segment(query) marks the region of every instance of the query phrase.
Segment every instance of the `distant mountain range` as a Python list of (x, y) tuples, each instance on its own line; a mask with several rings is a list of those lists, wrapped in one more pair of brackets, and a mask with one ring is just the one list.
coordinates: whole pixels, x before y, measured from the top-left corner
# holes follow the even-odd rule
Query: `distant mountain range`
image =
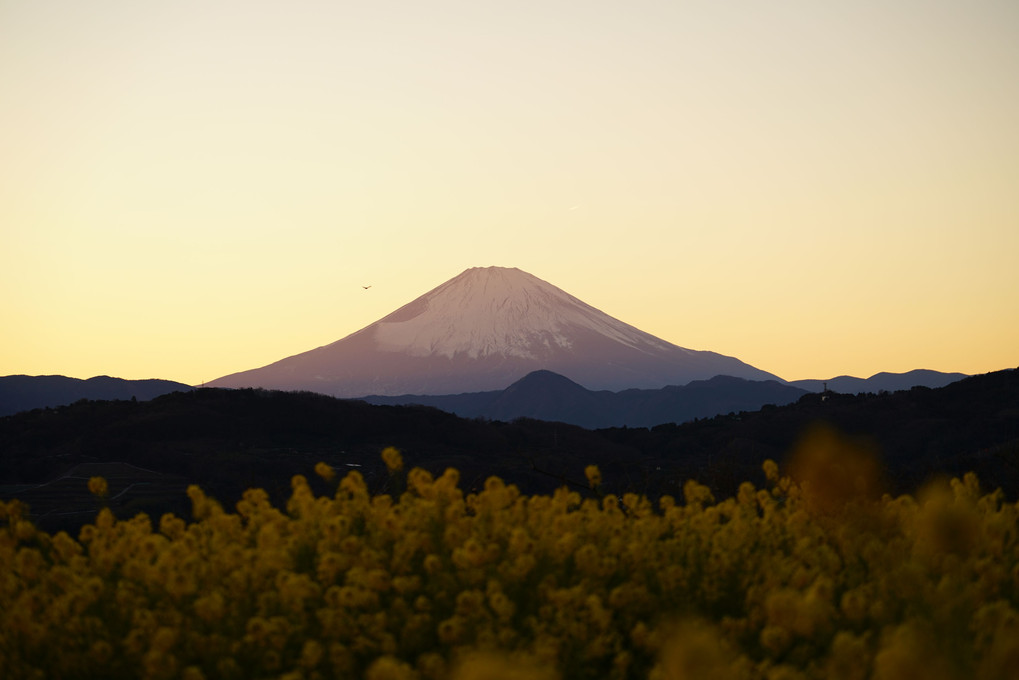
[(909, 389), (915, 386), (934, 388), (942, 387), (969, 376), (962, 373), (944, 373), (930, 370), (918, 369), (903, 373), (880, 372), (866, 379), (849, 376), (841, 376), (824, 380), (802, 380), (790, 381), (788, 384), (813, 392), (820, 392), (826, 389), (837, 393), (854, 394), (869, 392), (878, 393), (883, 391), (892, 392)]
[[(768, 404), (777, 406), (792, 403), (808, 392), (830, 391), (843, 393), (892, 392), (915, 387), (940, 387), (967, 376), (919, 370), (901, 374), (880, 373), (866, 380), (845, 376), (828, 380), (805, 380), (786, 383), (772, 380), (758, 381), (722, 376), (659, 389), (632, 389), (615, 392), (606, 390), (592, 391), (555, 372), (540, 370), (531, 373), (504, 389), (481, 392), (444, 395), (372, 395), (361, 398), (371, 404), (402, 405), (416, 404), (435, 407), (462, 417), (508, 421), (521, 417), (563, 422), (590, 428), (618, 427), (649, 427), (664, 423), (677, 423), (733, 412), (757, 410)], [(164, 380), (126, 380), (104, 376), (83, 380), (58, 376), (0, 376), (0, 416), (36, 408), (61, 406), (80, 400), (150, 399), (165, 393), (195, 389), (185, 384)]]
[(537, 277), (515, 268), (490, 267), (469, 269), (376, 322), (336, 342), (260, 367), (209, 381), (208, 387), (256, 387), (287, 390), (305, 390), (342, 397), (414, 394), (435, 395), (500, 390), (536, 370), (551, 370), (593, 390), (654, 389), (725, 375), (752, 380), (781, 380), (776, 376), (728, 356), (713, 352), (685, 349), (640, 330), (602, 312)]
[(12, 375), (0, 377), (0, 416), (38, 408), (53, 407), (69, 404), (82, 399), (97, 400), (148, 400), (169, 392), (193, 390), (191, 386), (173, 381), (156, 379), (128, 380), (106, 376), (99, 376), (87, 379), (79, 379), (56, 375), (41, 376)]
[[(896, 391), (917, 385), (939, 387), (966, 376), (919, 370), (903, 374), (880, 373), (866, 380), (847, 376), (789, 382), (727, 355), (681, 348), (613, 318), (539, 278), (513, 267), (471, 268), (374, 323), (334, 343), (281, 360), (267, 366), (225, 376), (208, 383), (208, 387), (257, 388), (312, 392), (379, 403), (416, 403), (432, 405), (463, 416), (496, 419), (531, 417), (595, 427), (652, 425), (789, 403), (806, 391), (864, 392)], [(79, 399), (146, 399), (190, 386), (163, 380), (128, 381), (102, 376), (84, 381), (60, 376), (10, 376), (0, 379), (0, 415), (70, 403)]]
[[(385, 401), (382, 397), (399, 397), (394, 403), (407, 403), (409, 394), (418, 402), (438, 405), (454, 412), (489, 417), (541, 414), (585, 424), (623, 423), (648, 424), (653, 417), (671, 421), (711, 415), (728, 404), (788, 403), (795, 393), (780, 388), (730, 384), (692, 385), (721, 375), (753, 382), (770, 382), (810, 391), (828, 389), (839, 392), (894, 391), (920, 385), (939, 387), (966, 376), (919, 370), (903, 374), (880, 373), (866, 380), (847, 376), (823, 380), (788, 381), (729, 356), (682, 348), (613, 318), (547, 282), (517, 268), (486, 267), (467, 270), (374, 323), (336, 342), (257, 368), (209, 381), (208, 387), (255, 387), (286, 390), (304, 390), (335, 396)], [(567, 378), (569, 382), (532, 381), (516, 384), (534, 371), (548, 371)], [(599, 393), (667, 389), (664, 395), (637, 394), (613, 398)], [(655, 415), (636, 415), (628, 404), (644, 401)], [(567, 403), (539, 394), (544, 388), (552, 391)], [(696, 396), (709, 399), (702, 405), (694, 404)]]
[(767, 405), (781, 406), (795, 402), (805, 394), (822, 391), (826, 382), (829, 391), (846, 393), (889, 392), (916, 387), (940, 387), (967, 376), (918, 370), (903, 374), (880, 373), (868, 379), (846, 377), (823, 381), (800, 381), (789, 384), (777, 381), (755, 381), (721, 375), (705, 380), (696, 380), (684, 385), (651, 390), (631, 389), (617, 392), (589, 390), (563, 376), (547, 371), (534, 371), (504, 390), (448, 395), (367, 396), (364, 400), (373, 404), (401, 405), (414, 404), (432, 406), (463, 417), (508, 421), (521, 417), (569, 423), (589, 428), (626, 427), (650, 427), (664, 423), (680, 423), (727, 413), (758, 410)]
[(758, 409), (765, 404), (784, 405), (795, 401), (808, 392), (776, 381), (753, 381), (727, 376), (717, 376), (710, 379), (693, 381), (684, 386), (672, 386), (654, 390), (631, 389), (618, 392), (588, 390), (565, 377), (549, 371), (534, 371), (504, 390), (454, 395), (410, 395), (397, 397), (367, 396), (364, 401), (374, 404), (416, 404), (432, 406), (463, 417), (507, 421), (522, 417), (569, 423), (588, 428), (600, 428), (621, 426), (648, 427), (663, 423), (683, 422), (724, 413)]

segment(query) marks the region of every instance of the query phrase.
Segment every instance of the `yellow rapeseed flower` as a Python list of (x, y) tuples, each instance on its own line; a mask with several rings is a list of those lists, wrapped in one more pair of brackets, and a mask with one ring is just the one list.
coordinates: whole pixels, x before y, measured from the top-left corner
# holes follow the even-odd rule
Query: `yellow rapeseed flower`
[(100, 476), (92, 476), (88, 482), (88, 490), (94, 495), (100, 498), (105, 498), (108, 493), (108, 485), (106, 479)]
[(323, 462), (320, 462), (316, 464), (314, 469), (316, 474), (324, 480), (328, 482), (333, 480), (335, 476), (335, 470), (327, 464)]
[(382, 452), (382, 458), (386, 466), (390, 473), (394, 473), (402, 469), (403, 463), (400, 451), (394, 447), (386, 447)]

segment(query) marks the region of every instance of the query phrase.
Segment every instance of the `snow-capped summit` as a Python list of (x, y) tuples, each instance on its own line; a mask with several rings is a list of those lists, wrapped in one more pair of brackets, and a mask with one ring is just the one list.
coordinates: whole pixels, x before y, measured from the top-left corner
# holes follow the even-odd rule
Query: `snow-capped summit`
[(473, 359), (494, 355), (534, 359), (552, 356), (557, 350), (574, 350), (573, 334), (582, 329), (603, 335), (634, 348), (668, 349), (669, 344), (609, 316), (546, 282), (516, 268), (487, 267), (470, 269), (379, 321), (375, 336), (380, 350), (410, 353), (415, 356), (444, 356), (450, 358), (460, 355)]
[(516, 268), (490, 267), (469, 269), (363, 329), (329, 345), (284, 359), (268, 366), (226, 376), (208, 384), (212, 386), (311, 390), (344, 397), (413, 394), (447, 394), (502, 389), (534, 370), (547, 369), (566, 376), (589, 389), (654, 388), (722, 375), (762, 380), (778, 378), (731, 357), (678, 347), (607, 315), (545, 281)]

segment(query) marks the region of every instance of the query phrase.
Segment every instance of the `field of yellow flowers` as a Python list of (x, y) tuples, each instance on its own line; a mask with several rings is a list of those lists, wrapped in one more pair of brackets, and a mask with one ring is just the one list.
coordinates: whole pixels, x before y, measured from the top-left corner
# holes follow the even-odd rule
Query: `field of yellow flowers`
[[(38, 531), (19, 502), (0, 503), (0, 678), (203, 678), (532, 679), (679, 678), (801, 679), (1016, 678), (1019, 666), (1019, 508), (996, 493), (983, 493), (974, 475), (932, 486), (913, 496), (881, 496), (873, 462), (836, 440), (821, 438), (784, 470), (766, 461), (767, 489), (743, 483), (736, 497), (717, 501), (703, 485), (687, 481), (681, 499), (602, 494), (600, 472), (589, 466), (590, 492), (527, 496), (493, 476), (478, 494), (464, 494), (452, 469), (437, 477), (419, 468), (404, 472), (399, 452), (388, 448), (382, 455), (401, 494), (372, 496), (356, 470), (339, 479), (322, 463), (315, 470), (336, 492), (316, 497), (303, 476), (293, 477), (291, 497), (283, 509), (272, 506), (263, 490), (250, 489), (231, 513), (191, 486), (192, 521), (169, 515), (118, 520), (105, 508), (75, 537)], [(104, 480), (94, 477), (89, 488), (100, 498), (106, 493)]]

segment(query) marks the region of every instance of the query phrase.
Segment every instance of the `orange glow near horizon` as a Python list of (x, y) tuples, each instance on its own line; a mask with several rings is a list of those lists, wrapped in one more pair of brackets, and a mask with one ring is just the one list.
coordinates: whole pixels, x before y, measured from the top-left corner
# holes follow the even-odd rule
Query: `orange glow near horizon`
[(620, 7), (573, 2), (485, 7), (479, 4), (391, 2), (352, 7), (318, 2), (183, 2), (155, 7), (119, 0), (92, 6), (58, 0), (0, 5), (0, 317), (0, 373), (171, 379), (196, 384), (327, 344), (362, 328), (471, 266), (520, 267), (619, 319), (678, 345), (728, 354), (790, 380), (928, 369), (977, 373), (1019, 366), (1019, 78), (1019, 5), (995, 0), (853, 4), (839, 9), (803, 1), (674, 4), (656, 0)]

